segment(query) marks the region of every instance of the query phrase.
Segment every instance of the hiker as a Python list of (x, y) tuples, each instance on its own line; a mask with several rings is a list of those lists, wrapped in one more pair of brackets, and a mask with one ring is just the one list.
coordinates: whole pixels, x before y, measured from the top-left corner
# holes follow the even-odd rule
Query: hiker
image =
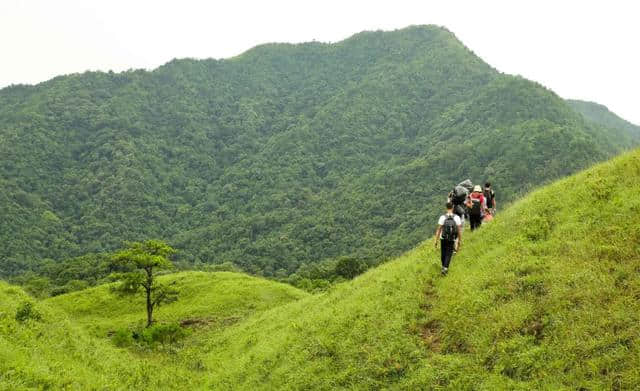
[(470, 227), (472, 231), (480, 227), (486, 210), (486, 202), (483, 194), (482, 189), (479, 185), (476, 185), (473, 190), (470, 196), (469, 211)]
[(470, 192), (473, 187), (472, 182), (468, 179), (453, 187), (455, 188), (449, 193), (448, 201), (453, 202), (453, 213), (460, 217), (461, 223), (464, 224), (464, 219), (467, 215), (467, 211), (465, 207), (465, 202), (468, 198)]
[(435, 236), (435, 247), (437, 248), (439, 241), (441, 246), (441, 253), (442, 275), (446, 275), (448, 271), (449, 266), (454, 250), (458, 252), (462, 239), (461, 220), (459, 216), (454, 213), (454, 206), (452, 202), (446, 202), (446, 213), (440, 216), (438, 223), (438, 227)]
[(495, 193), (491, 187), (491, 183), (490, 182), (486, 182), (484, 188), (483, 194), (485, 198), (486, 202), (486, 205), (487, 209), (492, 216), (495, 215), (496, 209)]
[(489, 212), (487, 213), (485, 213), (484, 218), (483, 216), (482, 222), (485, 223), (489, 222), (493, 220), (493, 215)]

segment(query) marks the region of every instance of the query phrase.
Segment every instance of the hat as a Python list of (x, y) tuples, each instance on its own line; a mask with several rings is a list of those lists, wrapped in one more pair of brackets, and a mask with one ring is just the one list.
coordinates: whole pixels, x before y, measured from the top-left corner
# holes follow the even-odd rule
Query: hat
[(473, 192), (482, 192), (481, 186), (480, 185), (476, 185), (473, 189)]

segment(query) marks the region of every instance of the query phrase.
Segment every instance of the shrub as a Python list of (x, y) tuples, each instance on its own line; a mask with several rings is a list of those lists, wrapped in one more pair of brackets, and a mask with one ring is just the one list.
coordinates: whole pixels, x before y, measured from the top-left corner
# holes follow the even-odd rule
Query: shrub
[(343, 277), (346, 279), (352, 279), (358, 275), (366, 271), (367, 267), (366, 263), (358, 259), (350, 257), (340, 257), (337, 262), (334, 270), (336, 275)]
[(16, 312), (15, 319), (20, 322), (24, 322), (30, 319), (37, 320), (41, 320), (42, 316), (39, 311), (35, 308), (33, 302), (25, 301), (18, 307)]
[(120, 329), (116, 330), (112, 337), (112, 340), (115, 345), (119, 347), (127, 347), (133, 345), (134, 341), (133, 334), (130, 330), (126, 329)]
[(177, 323), (172, 323), (168, 324), (155, 324), (149, 327), (145, 328), (142, 332), (138, 334), (139, 342), (147, 345), (152, 346), (158, 343), (163, 344), (168, 344), (175, 343), (186, 336), (187, 332)]

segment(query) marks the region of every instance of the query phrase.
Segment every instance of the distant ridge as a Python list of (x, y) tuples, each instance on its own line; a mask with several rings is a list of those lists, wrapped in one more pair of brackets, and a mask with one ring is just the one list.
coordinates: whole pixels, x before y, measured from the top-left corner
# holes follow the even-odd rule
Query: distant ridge
[(603, 126), (620, 131), (627, 134), (632, 134), (636, 140), (640, 139), (640, 126), (634, 124), (619, 117), (608, 109), (606, 106), (593, 102), (574, 100), (567, 100), (573, 109), (580, 113), (588, 120)]

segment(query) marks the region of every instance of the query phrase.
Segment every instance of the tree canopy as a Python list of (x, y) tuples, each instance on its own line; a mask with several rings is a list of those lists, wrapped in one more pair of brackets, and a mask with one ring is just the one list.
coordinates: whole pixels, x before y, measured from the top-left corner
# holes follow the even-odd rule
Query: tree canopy
[(174, 268), (168, 257), (176, 251), (161, 240), (148, 240), (143, 242), (136, 242), (128, 243), (127, 247), (117, 252), (113, 257), (113, 262), (128, 271), (113, 274), (112, 278), (120, 282), (114, 287), (115, 291), (123, 295), (135, 295), (142, 291), (146, 300), (147, 327), (152, 326), (154, 309), (163, 304), (177, 300), (178, 292), (171, 284), (157, 282), (157, 275), (160, 270)]
[(35, 86), (14, 86), (0, 90), (0, 207), (3, 212), (0, 276), (11, 277), (89, 254), (114, 252), (126, 240), (140, 241), (150, 237), (163, 238), (178, 251), (178, 264), (193, 265), (232, 263), (243, 270), (270, 277), (308, 278), (344, 257), (357, 259), (370, 266), (408, 249), (429, 235), (446, 193), (461, 179), (492, 180), (502, 205), (539, 184), (564, 176), (634, 145), (636, 141), (624, 131), (614, 138), (603, 125), (586, 120), (554, 93), (528, 80), (499, 73), (472, 53), (447, 30), (432, 26), (418, 26), (391, 32), (363, 32), (339, 43), (273, 44), (259, 46), (235, 58), (220, 60), (174, 60), (151, 72), (136, 70), (119, 73), (90, 72), (60, 77)]

